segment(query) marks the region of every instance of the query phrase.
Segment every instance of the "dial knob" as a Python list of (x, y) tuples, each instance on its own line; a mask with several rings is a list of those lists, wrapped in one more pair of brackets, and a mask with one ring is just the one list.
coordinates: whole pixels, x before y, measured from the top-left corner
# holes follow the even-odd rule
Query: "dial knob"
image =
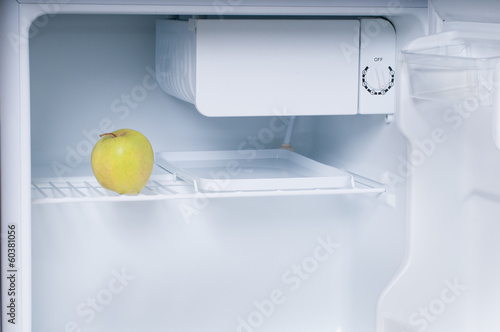
[(387, 93), (394, 85), (394, 71), (391, 67), (375, 66), (371, 67), (371, 68), (367, 66), (362, 72), (362, 85), (370, 94), (375, 95), (383, 95)]

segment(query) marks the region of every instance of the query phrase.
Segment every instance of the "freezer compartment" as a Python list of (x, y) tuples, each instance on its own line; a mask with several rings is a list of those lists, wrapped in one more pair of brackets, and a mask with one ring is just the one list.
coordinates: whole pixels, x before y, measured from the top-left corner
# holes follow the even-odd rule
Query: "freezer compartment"
[[(247, 18), (217, 20), (219, 19), (158, 20), (156, 24), (156, 76), (161, 88), (169, 94), (195, 105), (198, 111), (207, 116), (255, 116), (294, 115), (387, 114), (394, 113), (394, 84), (395, 62), (395, 30), (388, 21), (381, 19), (265, 19)], [(368, 41), (360, 38), (360, 31), (377, 31)]]
[(500, 57), (500, 40), (490, 39), (478, 39), (462, 33), (454, 32), (448, 32), (417, 40), (410, 49), (402, 51), (402, 59), (406, 66), (410, 83), (410, 95), (415, 98), (442, 101), (454, 101), (472, 98), (476, 99), (483, 105), (492, 105), (492, 92), (497, 80), (496, 73)]

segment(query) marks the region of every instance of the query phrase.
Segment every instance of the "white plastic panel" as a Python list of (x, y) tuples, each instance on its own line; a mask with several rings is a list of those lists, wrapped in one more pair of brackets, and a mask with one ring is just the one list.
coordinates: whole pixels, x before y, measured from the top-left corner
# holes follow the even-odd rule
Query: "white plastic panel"
[(358, 82), (358, 59), (346, 55), (345, 48), (351, 45), (355, 45), (359, 37), (359, 20), (198, 20), (197, 25), (197, 34), (196, 47), (197, 51), (196, 106), (201, 113), (208, 116), (226, 116), (273, 115), (284, 113), (294, 115), (310, 115), (357, 114)]

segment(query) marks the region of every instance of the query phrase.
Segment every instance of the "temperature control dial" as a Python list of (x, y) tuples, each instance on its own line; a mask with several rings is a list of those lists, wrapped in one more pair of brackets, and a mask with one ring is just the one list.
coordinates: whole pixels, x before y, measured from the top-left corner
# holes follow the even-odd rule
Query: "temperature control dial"
[(370, 94), (375, 95), (385, 95), (394, 85), (394, 81), (395, 73), (391, 66), (386, 67), (380, 66), (375, 66), (371, 68), (367, 65), (362, 71), (362, 79), (361, 84)]

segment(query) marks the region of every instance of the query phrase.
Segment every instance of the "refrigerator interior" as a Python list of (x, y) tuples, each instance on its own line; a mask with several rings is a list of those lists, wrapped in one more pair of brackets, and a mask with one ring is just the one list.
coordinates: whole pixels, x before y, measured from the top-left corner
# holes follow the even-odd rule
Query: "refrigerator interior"
[[(407, 151), (407, 139), (399, 132), (396, 121), (387, 123), (385, 115), (350, 115), (346, 116), (299, 116), (295, 120), (291, 142), (297, 153), (322, 163), (340, 168), (378, 182), (385, 182), (384, 192), (350, 192), (323, 194), (311, 191), (302, 194), (210, 195), (190, 191), (173, 198), (167, 195), (150, 199), (131, 197), (93, 197), (89, 199), (64, 197), (67, 189), (52, 189), (55, 199), (45, 199), (33, 186), (31, 211), (32, 319), (33, 331), (137, 331), (291, 331), (368, 331), (374, 329), (379, 298), (404, 263), (406, 250), (406, 181), (391, 181)], [(31, 173), (33, 184), (91, 180), (90, 152), (99, 134), (122, 128), (133, 128), (143, 133), (150, 141), (155, 152), (167, 152), (279, 148), (284, 139), (289, 117), (206, 117), (197, 112), (194, 106), (164, 93), (155, 82), (155, 22), (158, 17), (151, 15), (61, 15), (49, 16), (48, 23), (30, 39)], [(421, 29), (415, 20), (416, 28), (405, 35), (402, 27), (398, 46)], [(156, 168), (154, 175), (169, 182), (172, 177)]]

